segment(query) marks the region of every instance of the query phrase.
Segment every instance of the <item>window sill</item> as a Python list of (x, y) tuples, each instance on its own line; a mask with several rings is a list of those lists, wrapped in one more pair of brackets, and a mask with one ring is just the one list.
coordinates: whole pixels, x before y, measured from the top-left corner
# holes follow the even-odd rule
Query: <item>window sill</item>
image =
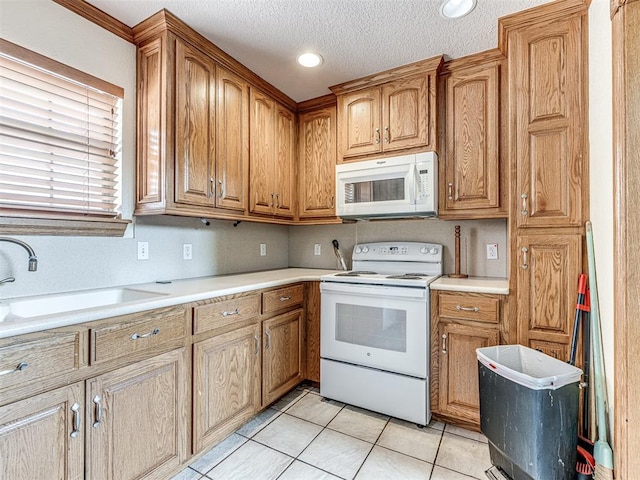
[(35, 217), (18, 217), (4, 216), (0, 215), (0, 230), (2, 234), (17, 235), (41, 235), (64, 236), (88, 236), (119, 237), (123, 236), (127, 226), (132, 220), (89, 218), (67, 217), (45, 217), (41, 218)]

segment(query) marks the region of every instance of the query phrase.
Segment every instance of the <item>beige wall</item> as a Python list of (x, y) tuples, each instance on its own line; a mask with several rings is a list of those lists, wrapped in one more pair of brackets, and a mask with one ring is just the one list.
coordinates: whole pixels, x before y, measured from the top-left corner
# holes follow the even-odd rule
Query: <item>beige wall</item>
[(613, 161), (612, 138), (612, 68), (611, 25), (608, 0), (593, 0), (589, 12), (589, 94), (590, 184), (590, 198), (591, 220), (593, 225), (600, 312), (603, 336), (606, 376), (611, 418), (613, 418), (614, 378), (614, 336), (613, 253)]

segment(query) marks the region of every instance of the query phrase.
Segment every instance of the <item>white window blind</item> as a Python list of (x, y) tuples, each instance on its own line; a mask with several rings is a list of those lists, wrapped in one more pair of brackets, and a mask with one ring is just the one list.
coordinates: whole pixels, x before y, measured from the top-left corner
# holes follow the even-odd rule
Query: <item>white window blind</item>
[[(117, 218), (120, 212), (121, 124), (122, 94), (114, 95), (77, 80), (32, 64), (0, 50), (0, 210), (39, 212)], [(62, 66), (66, 73), (75, 71), (71, 68)], [(49, 66), (57, 62), (49, 61)], [(40, 57), (33, 53), (32, 58)]]

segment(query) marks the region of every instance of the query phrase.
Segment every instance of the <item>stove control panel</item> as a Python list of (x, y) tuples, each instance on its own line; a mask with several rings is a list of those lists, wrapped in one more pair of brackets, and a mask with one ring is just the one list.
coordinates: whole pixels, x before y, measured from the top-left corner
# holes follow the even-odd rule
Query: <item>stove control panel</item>
[(359, 244), (354, 247), (353, 256), (353, 260), (379, 260), (412, 261), (426, 261), (441, 262), (443, 249), (442, 245), (437, 244), (414, 242), (377, 242), (379, 243)]

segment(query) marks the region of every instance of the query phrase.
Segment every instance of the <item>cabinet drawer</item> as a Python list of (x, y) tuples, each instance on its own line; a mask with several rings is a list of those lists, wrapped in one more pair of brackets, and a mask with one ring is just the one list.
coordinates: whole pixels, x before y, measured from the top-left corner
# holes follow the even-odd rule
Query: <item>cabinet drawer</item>
[(300, 284), (297, 285), (289, 286), (262, 293), (262, 313), (265, 314), (274, 312), (296, 306), (301, 305), (303, 301), (303, 286)]
[(11, 388), (42, 381), (51, 377), (68, 374), (79, 369), (82, 363), (81, 349), (86, 333), (82, 332), (69, 332), (67, 333), (44, 334), (43, 338), (15, 344), (0, 348), (0, 391)]
[(231, 324), (255, 318), (259, 315), (260, 302), (260, 298), (258, 294), (232, 298), (221, 297), (219, 301), (213, 298), (213, 303), (198, 306), (194, 308), (193, 327), (193, 335), (227, 326)]
[(439, 316), (441, 317), (462, 319), (493, 323), (499, 323), (499, 306), (500, 300), (495, 297), (481, 296), (466, 294), (458, 294), (440, 293), (439, 298)]
[(108, 324), (103, 327), (98, 327), (90, 329), (92, 342), (91, 353), (91, 364), (94, 365), (153, 349), (155, 355), (178, 345), (186, 335), (185, 312), (184, 306), (178, 308), (162, 309), (135, 314), (114, 319)]

